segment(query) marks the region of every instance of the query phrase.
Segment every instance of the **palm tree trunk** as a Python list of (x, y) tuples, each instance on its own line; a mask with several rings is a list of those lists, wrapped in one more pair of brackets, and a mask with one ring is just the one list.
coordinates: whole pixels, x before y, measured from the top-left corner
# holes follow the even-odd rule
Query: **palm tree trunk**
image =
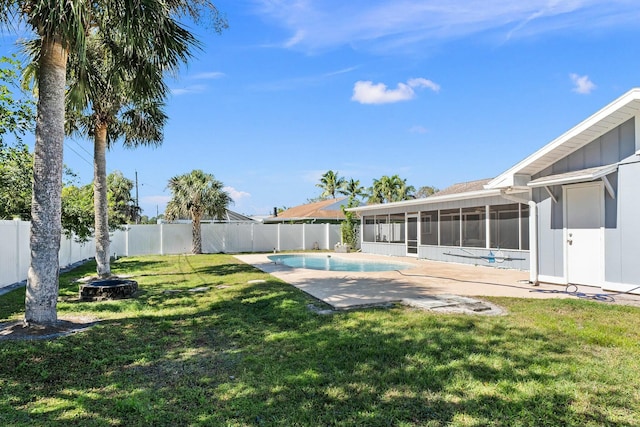
[(201, 218), (199, 215), (194, 215), (192, 218), (192, 254), (201, 254), (202, 252), (201, 224), (200, 222)]
[(61, 191), (62, 185), (65, 97), (67, 50), (55, 39), (43, 37), (40, 61), (40, 73), (38, 82), (39, 96), (37, 107), (36, 137), (34, 150), (32, 212), (30, 247), (31, 257), (27, 280), (25, 303), (25, 321), (29, 323), (44, 324), (54, 324), (57, 320), (57, 309), (59, 262), (59, 254), (61, 235)]
[(95, 257), (97, 265), (97, 274), (101, 279), (111, 275), (110, 264), (110, 248), (108, 218), (108, 211), (106, 167), (107, 129), (106, 125), (96, 125), (94, 140), (94, 204), (95, 218), (94, 223), (96, 252)]

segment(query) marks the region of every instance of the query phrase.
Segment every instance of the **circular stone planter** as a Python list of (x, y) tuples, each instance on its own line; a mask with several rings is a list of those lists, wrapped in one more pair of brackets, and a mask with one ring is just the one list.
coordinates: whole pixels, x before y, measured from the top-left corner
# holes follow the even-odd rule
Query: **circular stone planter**
[(79, 292), (79, 299), (82, 301), (98, 301), (114, 299), (123, 299), (132, 297), (138, 288), (138, 284), (135, 280), (121, 279), (105, 279), (103, 280), (97, 280), (84, 284), (80, 285)]

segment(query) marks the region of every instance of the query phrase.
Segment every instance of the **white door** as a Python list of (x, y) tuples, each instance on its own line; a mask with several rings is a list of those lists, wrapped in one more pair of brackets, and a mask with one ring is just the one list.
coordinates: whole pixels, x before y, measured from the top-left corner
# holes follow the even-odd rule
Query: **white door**
[(565, 230), (566, 248), (565, 255), (567, 279), (568, 283), (601, 286), (604, 277), (603, 262), (604, 256), (603, 243), (604, 211), (604, 192), (602, 184), (599, 182), (565, 187), (565, 200), (566, 226)]

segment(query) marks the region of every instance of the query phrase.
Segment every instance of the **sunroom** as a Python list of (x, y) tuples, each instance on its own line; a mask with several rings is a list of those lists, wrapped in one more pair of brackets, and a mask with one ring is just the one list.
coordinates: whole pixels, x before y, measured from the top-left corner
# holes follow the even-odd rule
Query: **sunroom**
[(431, 197), (381, 205), (364, 206), (352, 209), (361, 215), (361, 247), (363, 252), (395, 256), (408, 256), (441, 261), (492, 265), (525, 270), (529, 269), (529, 207), (525, 199), (508, 198), (494, 190), (484, 190), (483, 186), (488, 180), (457, 184)]

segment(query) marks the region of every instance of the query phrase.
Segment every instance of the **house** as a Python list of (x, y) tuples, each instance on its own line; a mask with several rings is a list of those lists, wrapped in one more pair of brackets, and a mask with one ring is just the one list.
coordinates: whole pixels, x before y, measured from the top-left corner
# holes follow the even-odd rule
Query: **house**
[[(201, 223), (246, 223), (259, 222), (254, 219), (230, 210), (226, 208), (222, 215), (213, 216), (209, 215), (204, 215), (201, 219)], [(180, 218), (171, 222), (175, 223), (191, 223), (193, 219), (189, 218)]]
[(342, 207), (347, 205), (348, 200), (345, 196), (340, 198), (330, 199), (298, 206), (287, 209), (277, 214), (278, 215), (262, 219), (264, 223), (339, 223), (345, 219)]
[(425, 199), (359, 207), (351, 209), (361, 215), (361, 244), (362, 252), (515, 268), (529, 271), (531, 282), (596, 285), (608, 290), (640, 293), (640, 263), (636, 259), (640, 252), (640, 162), (640, 89), (633, 89), (495, 178), (456, 185)]

